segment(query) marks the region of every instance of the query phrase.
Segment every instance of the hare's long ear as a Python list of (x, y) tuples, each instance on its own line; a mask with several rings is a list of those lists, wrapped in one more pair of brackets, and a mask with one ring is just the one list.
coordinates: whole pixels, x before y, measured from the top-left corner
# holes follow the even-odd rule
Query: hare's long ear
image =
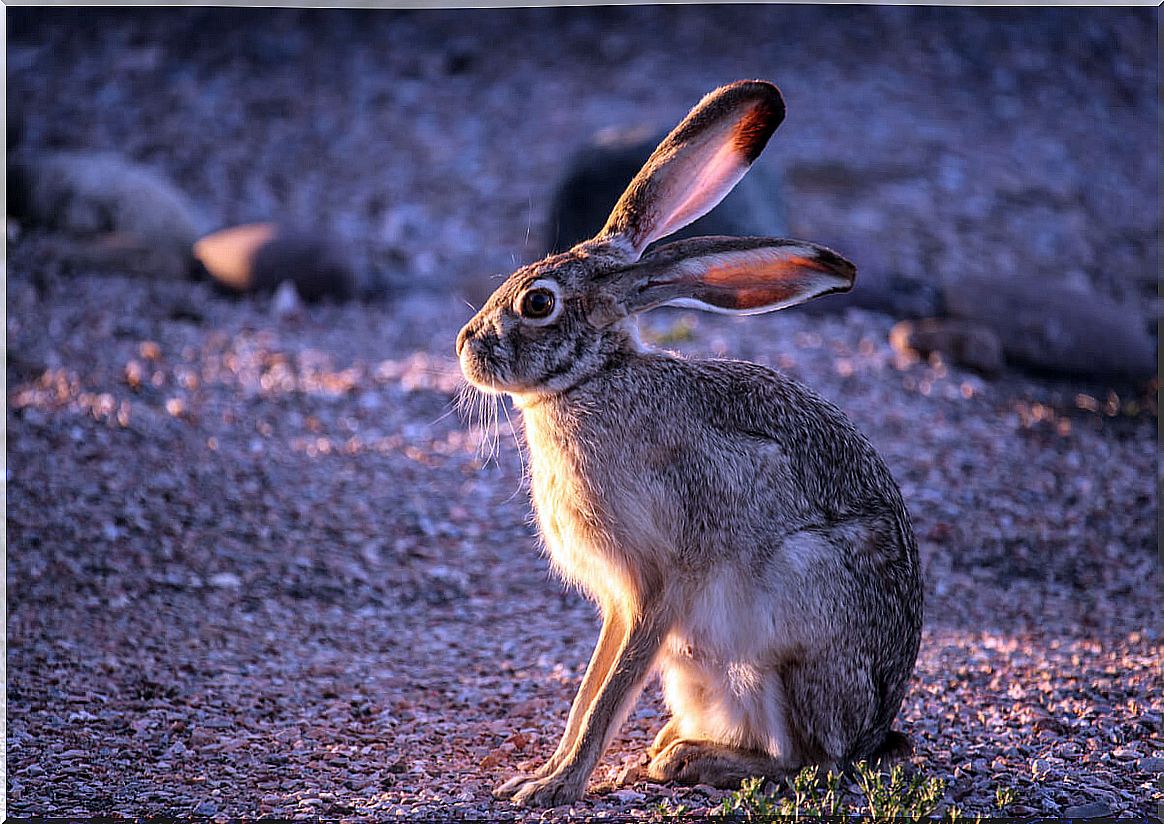
[(785, 108), (779, 89), (766, 81), (739, 81), (709, 93), (657, 147), (616, 204), (606, 224), (595, 240), (612, 242), (626, 253), (629, 262), (635, 261), (650, 242), (669, 235), (710, 211), (742, 178), (784, 118)]
[(705, 237), (674, 242), (661, 247), (637, 263), (612, 274), (600, 288), (601, 298), (594, 303), (606, 310), (593, 320), (600, 325), (611, 322), (619, 317), (661, 306), (682, 306), (730, 314), (754, 314), (786, 308), (832, 292), (848, 291), (855, 279), (856, 266), (825, 247), (801, 241), (764, 238)]

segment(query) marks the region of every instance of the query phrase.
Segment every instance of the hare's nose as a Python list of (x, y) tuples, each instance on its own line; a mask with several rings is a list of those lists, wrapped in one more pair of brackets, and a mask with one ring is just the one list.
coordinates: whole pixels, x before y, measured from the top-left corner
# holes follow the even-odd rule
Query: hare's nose
[(460, 331), (457, 336), (456, 343), (456, 352), (459, 358), (462, 350), (462, 349), (466, 342), (472, 335), (471, 324), (466, 324)]

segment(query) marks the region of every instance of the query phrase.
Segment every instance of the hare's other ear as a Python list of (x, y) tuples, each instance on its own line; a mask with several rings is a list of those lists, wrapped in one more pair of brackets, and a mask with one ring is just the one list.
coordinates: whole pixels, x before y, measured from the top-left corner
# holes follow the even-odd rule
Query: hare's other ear
[(847, 291), (854, 282), (856, 270), (853, 264), (825, 247), (801, 241), (764, 238), (705, 237), (675, 242), (661, 247), (637, 263), (619, 272), (611, 285), (614, 299), (626, 313), (634, 313), (661, 306), (681, 306), (731, 314), (754, 314), (786, 308), (827, 293)]
[(625, 190), (596, 240), (611, 241), (623, 247), (630, 261), (636, 260), (649, 243), (673, 233), (710, 211), (742, 178), (784, 118), (785, 108), (778, 87), (764, 81), (739, 81), (709, 93), (660, 144)]

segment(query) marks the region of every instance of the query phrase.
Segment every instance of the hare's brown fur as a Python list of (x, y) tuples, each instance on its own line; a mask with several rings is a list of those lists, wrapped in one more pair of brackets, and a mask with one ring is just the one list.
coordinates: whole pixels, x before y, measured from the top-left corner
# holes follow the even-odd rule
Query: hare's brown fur
[[(646, 350), (639, 342), (634, 314), (664, 303), (743, 313), (780, 307), (851, 285), (854, 267), (831, 251), (797, 240), (704, 238), (665, 246), (638, 259), (646, 244), (714, 206), (754, 159), (784, 110), (774, 86), (748, 81), (710, 94), (659, 148), (597, 239), (515, 272), (460, 334), (457, 347), (466, 376), (484, 390), (509, 392), (521, 409), (529, 448), (533, 499), (545, 545), (556, 571), (598, 602), (604, 625), (557, 750), (540, 770), (505, 783), (497, 792), (526, 804), (551, 805), (575, 800), (649, 673), (659, 670), (672, 717), (654, 742), (647, 777), (730, 785), (749, 775), (778, 776), (810, 763), (844, 763), (874, 755), (896, 740), (890, 732), (914, 665), (920, 636), (922, 597), (916, 544), (900, 493), (882, 460), (837, 408), (782, 374), (744, 362), (692, 360)], [(535, 318), (523, 300), (533, 290), (553, 310)]]

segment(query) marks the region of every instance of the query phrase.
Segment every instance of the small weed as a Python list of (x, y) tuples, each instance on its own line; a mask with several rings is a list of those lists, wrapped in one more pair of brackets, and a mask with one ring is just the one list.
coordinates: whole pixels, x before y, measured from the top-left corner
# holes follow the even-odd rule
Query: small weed
[(775, 817), (790, 821), (836, 815), (842, 812), (843, 792), (841, 787), (842, 775), (832, 771), (822, 775), (820, 769), (814, 766), (803, 770), (787, 782), (787, 793), (782, 797), (763, 794), (764, 779), (745, 779), (740, 789), (723, 800), (719, 811), (721, 815), (738, 817), (744, 820), (769, 820)]
[(920, 774), (908, 775), (903, 764), (897, 764), (887, 773), (875, 769), (862, 762), (856, 765), (858, 785), (865, 797), (865, 807), (863, 811), (875, 819), (889, 819), (902, 817), (917, 818), (929, 817), (934, 813), (945, 792), (945, 782), (939, 778), (926, 778)]
[(1004, 810), (1008, 807), (1017, 803), (1019, 799), (1017, 790), (1012, 787), (1000, 786), (996, 788), (995, 799), (996, 808), (1000, 811)]
[(958, 806), (953, 804), (945, 809), (939, 821), (942, 824), (970, 824), (971, 821), (974, 824), (981, 824), (984, 818), (980, 815), (975, 815), (972, 819), (966, 816)]
[(763, 787), (766, 782), (764, 778), (748, 778), (743, 781), (739, 790), (724, 798), (717, 812), (721, 816), (737, 818), (747, 821), (769, 819), (777, 815), (777, 805), (773, 803), (773, 797), (763, 793)]
[(677, 819), (685, 815), (688, 811), (686, 805), (682, 804), (676, 805), (669, 799), (662, 799), (655, 807), (650, 810), (648, 820), (652, 822), (663, 822), (672, 819)]
[(842, 776), (838, 773), (831, 771), (821, 777), (819, 767), (815, 766), (801, 770), (790, 782), (791, 798), (782, 798), (780, 804), (780, 815), (797, 820), (803, 815), (812, 817), (833, 816), (840, 812), (843, 796), (841, 785)]
[[(806, 768), (788, 781), (784, 793), (763, 793), (764, 779), (745, 779), (740, 789), (725, 798), (714, 814), (742, 821), (769, 821), (776, 818), (793, 822), (832, 816), (867, 816), (876, 822), (899, 818), (928, 818), (934, 814), (945, 792), (945, 782), (939, 778), (907, 773), (903, 765), (897, 765), (886, 774), (863, 763), (856, 764), (856, 793), (847, 796), (841, 774), (831, 771), (822, 774), (819, 767)], [(941, 819), (952, 823), (966, 820), (956, 807), (949, 807)]]

